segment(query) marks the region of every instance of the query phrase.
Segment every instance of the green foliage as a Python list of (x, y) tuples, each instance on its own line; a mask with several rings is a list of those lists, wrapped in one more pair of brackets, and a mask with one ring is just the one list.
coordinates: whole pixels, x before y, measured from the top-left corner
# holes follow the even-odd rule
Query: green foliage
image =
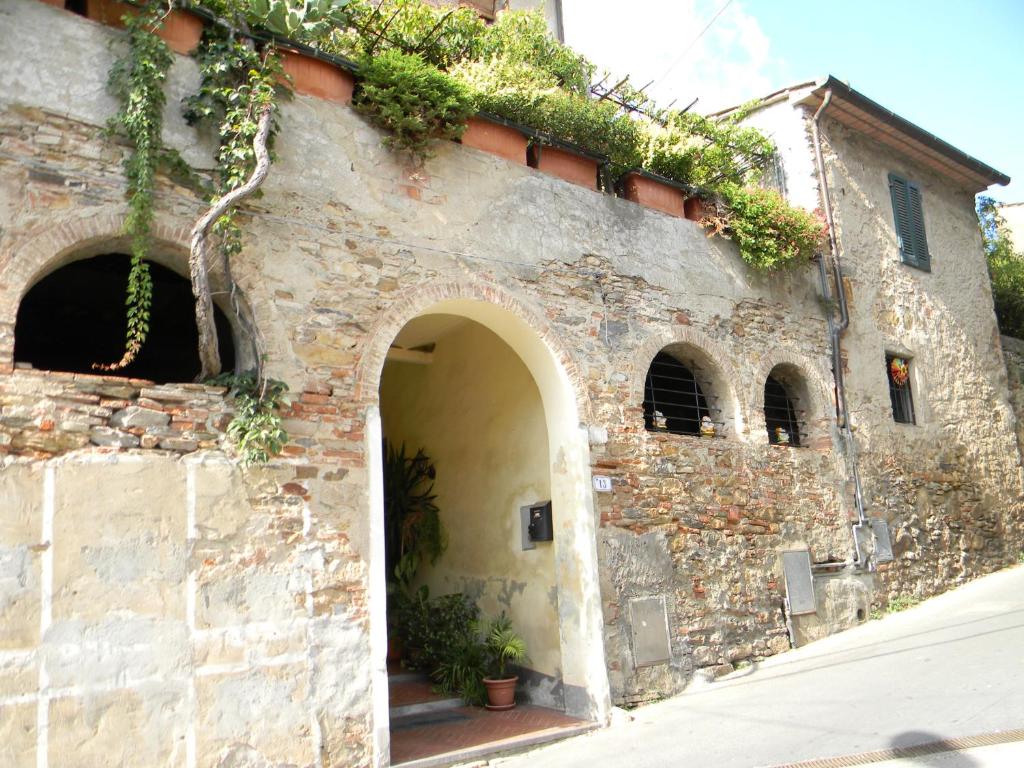
[(125, 351), (120, 360), (110, 364), (94, 364), (95, 369), (118, 370), (130, 364), (138, 355), (148, 334), (152, 293), (152, 282), (146, 258), (150, 249), (156, 174), (158, 166), (167, 154), (162, 142), (163, 109), (166, 103), (164, 84), (173, 59), (170, 49), (153, 31), (163, 15), (158, 4), (150, 4), (139, 15), (125, 14), (128, 42), (127, 51), (116, 59), (108, 75), (108, 87), (119, 103), (119, 110), (111, 121), (111, 130), (126, 136), (132, 148), (124, 163), (129, 208), (125, 224), (125, 232), (131, 239), (131, 263), (126, 293), (127, 321)]
[(525, 642), (512, 628), (510, 618), (503, 613), (486, 624), (475, 620), (466, 625), (462, 631), (454, 632), (447, 651), (431, 673), (443, 693), (457, 693), (469, 704), (483, 704), (486, 700), (486, 689), (483, 683), (484, 678), (495, 679), (508, 679), (508, 664), (520, 664), (528, 658)]
[(772, 271), (809, 261), (814, 255), (815, 249), (824, 234), (824, 226), (814, 215), (788, 205), (776, 191), (762, 188), (745, 188), (735, 184), (723, 184), (720, 189), (730, 211), (723, 217), (712, 217), (710, 224), (714, 230), (724, 234), (736, 242), (741, 256), (750, 266), (763, 271)]
[(205, 383), (232, 388), (234, 394), (235, 414), (228, 426), (227, 433), (234, 443), (245, 465), (264, 464), (281, 451), (288, 440), (288, 435), (282, 426), (280, 409), (288, 406), (289, 402), (285, 394), (288, 388), (284, 382), (272, 379), (260, 379), (253, 372), (241, 374), (225, 373), (211, 379)]
[(459, 592), (431, 599), (427, 588), (424, 586), (401, 600), (396, 612), (399, 632), (405, 643), (405, 662), (410, 669), (432, 674), (452, 655), (453, 649), (461, 645), (462, 639), (469, 630), (475, 626), (479, 616), (479, 609), (473, 601)]
[(493, 679), (507, 679), (507, 664), (520, 664), (525, 660), (527, 655), (525, 643), (521, 637), (512, 630), (511, 619), (503, 612), (499, 617), (495, 618), (485, 630), (484, 635), (484, 645), (487, 656), (487, 676)]
[[(773, 142), (754, 128), (741, 125), (739, 121), (749, 114), (749, 107), (744, 107), (727, 117), (717, 120), (689, 112), (669, 112), (664, 114), (665, 125), (662, 131), (654, 130), (649, 170), (671, 178), (715, 190), (723, 184), (741, 185), (756, 180), (762, 167), (771, 159), (775, 149)], [(673, 165), (682, 163), (678, 176)]]
[(245, 3), (247, 19), (251, 26), (261, 27), (275, 34), (301, 42), (307, 42), (319, 40), (336, 28), (345, 26), (350, 22), (345, 9), (349, 4), (349, 0), (249, 0)]
[(326, 50), (361, 60), (389, 50), (418, 55), (429, 64), (444, 70), (461, 59), (478, 57), (486, 26), (474, 10), (467, 8), (439, 8), (417, 0), (355, 0), (349, 7), (350, 27), (336, 29), (323, 43)]
[(1024, 338), (1024, 252), (1015, 250), (995, 201), (988, 197), (979, 197), (977, 208), (988, 266), (997, 321), (1001, 333), (1019, 338)]
[(609, 156), (613, 163), (623, 169), (639, 165), (643, 124), (629, 117), (610, 101), (590, 98), (559, 87), (553, 75), (529, 64), (508, 58), (499, 57), (483, 62), (468, 63), (455, 69), (452, 73), (472, 90), (475, 111), (486, 111), (545, 132), (556, 139), (583, 147), (595, 153)]
[(447, 537), (435, 502), (436, 496), (433, 492), (433, 482), (436, 476), (435, 468), (421, 448), (412, 458), (406, 455), (404, 443), (398, 451), (385, 440), (384, 489), (386, 565), (389, 578), (392, 574), (403, 589), (408, 589), (419, 567), (426, 557), (433, 565), (447, 548)]
[(889, 599), (886, 609), (886, 613), (895, 613), (903, 611), (913, 607), (920, 603), (920, 599), (911, 595), (902, 595)]
[[(200, 71), (200, 87), (197, 93), (184, 99), (184, 116), (189, 124), (215, 124), (218, 134), (217, 175), (216, 189), (211, 196), (211, 203), (245, 183), (252, 173), (255, 163), (253, 140), (257, 132), (259, 115), (268, 103), (276, 110), (278, 94), (283, 75), (279, 59), (272, 50), (258, 51), (243, 41), (217, 31), (207, 32), (197, 54)], [(215, 223), (213, 230), (220, 238), (223, 254), (229, 258), (241, 251), (241, 232), (235, 220), (235, 211), (229, 211)], [(275, 118), (267, 147), (272, 148), (278, 126)]]
[(384, 143), (393, 149), (408, 153), (418, 161), (430, 156), (429, 145), (433, 139), (452, 139), (461, 136), (466, 121), (473, 110), (469, 92), (463, 85), (428, 63), (419, 54), (409, 54), (393, 49), (362, 62), (360, 71), (363, 81), (355, 103), (356, 108), (389, 134)]
[(507, 12), (501, 14), (493, 25), (484, 30), (477, 59), (486, 63), (498, 59), (535, 68), (552, 77), (558, 86), (578, 96), (588, 96), (596, 67), (584, 57), (552, 37), (543, 14), (540, 10)]

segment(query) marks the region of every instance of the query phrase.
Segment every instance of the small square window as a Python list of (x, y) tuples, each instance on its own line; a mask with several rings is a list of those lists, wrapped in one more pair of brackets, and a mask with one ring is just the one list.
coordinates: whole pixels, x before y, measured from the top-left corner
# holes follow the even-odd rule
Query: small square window
[(886, 371), (894, 421), (898, 423), (916, 424), (910, 378), (910, 358), (895, 355), (886, 355)]

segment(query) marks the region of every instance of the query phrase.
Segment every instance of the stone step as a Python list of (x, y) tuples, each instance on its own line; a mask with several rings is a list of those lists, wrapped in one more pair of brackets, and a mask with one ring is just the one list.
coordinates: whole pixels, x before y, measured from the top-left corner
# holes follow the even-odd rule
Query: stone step
[(441, 695), (434, 693), (431, 681), (426, 677), (413, 673), (389, 674), (389, 690), (390, 712), (392, 721), (398, 719), (441, 712), (463, 706), (460, 698)]

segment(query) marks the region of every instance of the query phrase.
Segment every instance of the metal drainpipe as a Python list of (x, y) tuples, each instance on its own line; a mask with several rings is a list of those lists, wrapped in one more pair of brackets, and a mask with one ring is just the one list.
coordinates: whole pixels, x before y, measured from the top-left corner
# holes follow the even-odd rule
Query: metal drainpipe
[[(834, 314), (830, 307), (828, 318), (832, 351), (832, 362), (836, 389), (839, 425), (846, 444), (850, 470), (854, 483), (857, 522), (852, 526), (855, 551), (854, 567), (861, 568), (868, 564), (860, 545), (859, 531), (868, 526), (868, 519), (864, 507), (862, 486), (859, 473), (856, 444), (850, 425), (849, 412), (841, 359), (841, 337), (850, 324), (846, 293), (842, 278), (838, 244), (829, 189), (821, 146), (819, 120), (832, 101), (832, 89), (827, 89), (822, 103), (814, 115), (812, 121), (812, 134), (824, 212), (828, 229), (831, 270), (836, 290), (840, 313), (839, 324), (834, 323)], [(823, 294), (826, 300), (831, 302), (832, 298), (823, 257), (819, 256), (818, 261)]]

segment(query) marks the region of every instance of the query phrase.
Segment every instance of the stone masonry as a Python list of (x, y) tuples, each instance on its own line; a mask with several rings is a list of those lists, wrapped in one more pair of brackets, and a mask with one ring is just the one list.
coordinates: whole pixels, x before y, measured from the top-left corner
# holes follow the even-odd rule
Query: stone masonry
[[(934, 273), (920, 278), (881, 258), (894, 247), (886, 190), (877, 189), (877, 166), (904, 162), (837, 126), (829, 127), (829, 160), (835, 185), (854, 311), (844, 360), (870, 514), (888, 519), (897, 558), (874, 575), (843, 568), (852, 551), (849, 461), (836, 432), (828, 328), (813, 265), (771, 277), (750, 272), (728, 240), (707, 237), (698, 226), (450, 142), (418, 170), (381, 148), (381, 135), (345, 106), (298, 95), (283, 108), (277, 158), (261, 198), (243, 216), (245, 247), (232, 272), (266, 341), (268, 374), (290, 385), (286, 450), (265, 467), (241, 467), (223, 434), (233, 407), (223, 388), (16, 369), (12, 363), (18, 300), (39, 278), (75, 259), (124, 248), (123, 147), (103, 137), (102, 126), (115, 109), (103, 86), (117, 32), (33, 0), (0, 4), (0, 46), (6, 65), (0, 97), (0, 764), (15, 766), (382, 766), (388, 764), (383, 631), (383, 563), (372, 512), (381, 477), (372, 459), (380, 372), (391, 341), (408, 321), (448, 299), (488, 303), (529, 326), (562, 371), (589, 443), (589, 471), (612, 479), (612, 491), (592, 494), (603, 635), (592, 640), (605, 659), (611, 703), (637, 703), (677, 693), (695, 677), (789, 649), (779, 551), (804, 548), (836, 573), (817, 577), (819, 612), (794, 620), (798, 641), (849, 628), (895, 595), (927, 596), (1015, 561), (1024, 544), (1021, 516), (1019, 342), (998, 338), (968, 194), (926, 176), (929, 240), (937, 245)], [(722, 433), (713, 439), (647, 432), (641, 408), (647, 366), (663, 348), (693, 359), (721, 414)], [(188, 230), (203, 204), (191, 191), (160, 178), (155, 259), (186, 275)], [(768, 445), (763, 412), (765, 378), (780, 365), (798, 377), (807, 441), (800, 449)], [(170, 79), (165, 139), (201, 170), (212, 166), (210, 144), (181, 121), (176, 106), (197, 80), (193, 61), (179, 56)], [(913, 352), (922, 419), (916, 428), (892, 424), (884, 373), (885, 351)], [(671, 660), (637, 667), (630, 616), (634, 599), (665, 600)], [(1002, 349), (1012, 360), (1009, 389)]]

